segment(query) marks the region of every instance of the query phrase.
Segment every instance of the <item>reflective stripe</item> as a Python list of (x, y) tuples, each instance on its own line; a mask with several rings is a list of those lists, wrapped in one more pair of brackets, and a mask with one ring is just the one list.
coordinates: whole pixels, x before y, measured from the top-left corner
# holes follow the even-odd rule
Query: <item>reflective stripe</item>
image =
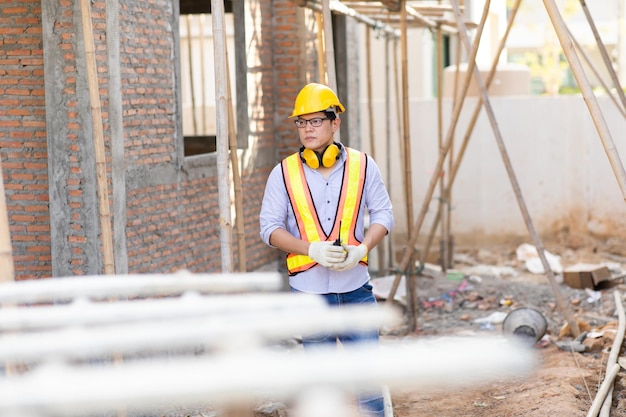
[[(352, 245), (360, 244), (355, 235), (356, 223), (361, 202), (364, 185), (367, 160), (365, 154), (346, 147), (347, 156), (344, 168), (340, 198), (333, 228), (328, 237), (321, 226), (306, 180), (302, 161), (298, 152), (284, 159), (282, 163), (282, 168), (284, 180), (301, 238), (310, 242), (321, 241), (332, 241), (341, 236), (343, 242)], [(289, 253), (287, 257), (287, 265), (290, 276), (314, 267), (317, 263), (306, 255), (300, 255)], [(367, 266), (367, 254), (360, 262)]]
[[(317, 218), (317, 214), (309, 208), (313, 207), (312, 197), (307, 186), (302, 162), (301, 162), (298, 154), (297, 159), (301, 163), (283, 163), (283, 173), (288, 192), (302, 239), (312, 242), (321, 240), (320, 237), (324, 234)], [(294, 160), (293, 155), (290, 158)]]

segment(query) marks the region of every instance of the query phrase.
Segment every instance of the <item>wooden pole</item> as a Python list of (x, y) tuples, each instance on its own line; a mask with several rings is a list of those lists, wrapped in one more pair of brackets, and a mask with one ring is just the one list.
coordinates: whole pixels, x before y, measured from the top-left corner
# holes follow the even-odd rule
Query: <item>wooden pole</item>
[(97, 186), (99, 201), (99, 210), (101, 230), (101, 239), (103, 254), (104, 274), (115, 274), (115, 269), (113, 251), (111, 219), (108, 193), (108, 187), (106, 161), (103, 130), (97, 73), (97, 64), (96, 64), (90, 4), (90, 0), (80, 0), (81, 12), (87, 74), (88, 80), (92, 121), (94, 147), (96, 164)]
[(15, 280), (13, 259), (12, 254), (12, 245), (10, 235), (10, 229), (5, 192), (1, 156), (0, 158), (0, 283), (5, 282), (11, 282)]
[(232, 232), (229, 169), (229, 134), (228, 111), (228, 83), (226, 76), (228, 69), (226, 61), (226, 38), (224, 16), (224, 3), (220, 0), (211, 0), (214, 42), (214, 48), (216, 99), (216, 134), (218, 186), (220, 217), (220, 235), (222, 272), (233, 273), (232, 238)]
[(580, 61), (574, 50), (572, 42), (567, 32), (567, 28), (561, 16), (554, 0), (543, 0), (545, 6), (553, 25), (574, 76), (581, 91), (584, 100), (588, 108), (595, 126), (597, 130), (619, 186), (623, 197), (626, 201), (626, 171), (625, 171), (598, 102), (588, 81), (585, 74)]
[[(524, 200), (507, 151), (500, 133), (488, 95), (486, 86), (479, 71), (474, 71), (474, 78), (480, 90), (484, 107), (489, 119), (495, 137), (516, 198), (528, 230), (532, 238), (555, 298), (556, 302), (567, 321), (574, 336), (578, 336), (580, 332), (578, 325), (569, 307), (565, 302), (560, 292), (553, 272), (547, 260), (543, 245), (534, 227)], [(458, 4), (456, 0), (451, 0), (459, 28), (459, 33), (467, 50), (471, 50), (465, 27)]]

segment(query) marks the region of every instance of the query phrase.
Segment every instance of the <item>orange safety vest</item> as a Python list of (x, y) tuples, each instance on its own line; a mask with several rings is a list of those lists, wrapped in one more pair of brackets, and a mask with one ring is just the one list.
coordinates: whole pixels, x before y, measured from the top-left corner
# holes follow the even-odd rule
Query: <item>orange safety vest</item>
[[(362, 243), (355, 238), (356, 223), (361, 202), (365, 179), (367, 159), (364, 153), (345, 147), (347, 154), (344, 170), (340, 197), (334, 224), (330, 234), (326, 235), (320, 223), (304, 173), (303, 163), (298, 152), (282, 160), (282, 168), (284, 180), (301, 238), (310, 242), (323, 241), (333, 241), (340, 237), (347, 240), (348, 245), (357, 245)], [(292, 276), (316, 266), (316, 262), (308, 256), (289, 253), (287, 257), (288, 273)], [(367, 255), (359, 261), (362, 265), (367, 265)]]

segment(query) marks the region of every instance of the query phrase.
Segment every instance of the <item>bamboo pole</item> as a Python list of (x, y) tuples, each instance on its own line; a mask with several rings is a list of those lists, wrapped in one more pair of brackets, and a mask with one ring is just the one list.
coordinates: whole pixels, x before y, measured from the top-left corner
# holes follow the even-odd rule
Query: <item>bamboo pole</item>
[[(443, 64), (442, 49), (443, 45), (442, 38), (442, 31), (439, 25), (435, 31), (436, 37), (437, 88), (437, 138), (438, 148), (441, 149), (443, 142), (443, 87)], [(440, 249), (441, 267), (444, 274), (448, 269), (448, 255), (447, 246), (449, 229), (447, 221), (441, 221), (441, 235), (440, 239), (441, 243)], [(444, 219), (448, 219), (445, 215), (446, 211), (446, 205), (447, 199), (445, 193), (445, 171), (443, 171), (439, 178), (440, 197), (438, 207), (438, 211), (444, 214)], [(452, 153), (450, 149), (448, 156)]]
[[(394, 48), (394, 83), (396, 98), (396, 108), (397, 122), (399, 133), (399, 144), (401, 159), (401, 172), (405, 172), (406, 154), (404, 136), (404, 127), (403, 123), (404, 113), (403, 109), (404, 103), (404, 96), (401, 91), (401, 82), (403, 74), (403, 65), (407, 61), (399, 61), (398, 56), (397, 40), (395, 40), (396, 45)], [(393, 281), (387, 301), (392, 303), (399, 286), (402, 275), (407, 272), (398, 268), (394, 282)], [(405, 194), (406, 199), (406, 180), (405, 176), (400, 176), (403, 182)], [(402, 32), (401, 30), (400, 45), (400, 49), (403, 50)], [(408, 295), (409, 285), (405, 281), (407, 292)], [(407, 233), (407, 241), (410, 239)], [(399, 62), (401, 67), (397, 67)]]
[(372, 82), (371, 48), (371, 30), (369, 26), (367, 26), (365, 35), (366, 39), (366, 62), (367, 84), (368, 113), (369, 142), (370, 148), (370, 153), (373, 158), (376, 159), (374, 132), (374, 122)]
[(626, 171), (625, 171), (598, 102), (592, 90), (586, 77), (580, 61), (574, 50), (571, 39), (568, 35), (566, 26), (561, 16), (554, 0), (543, 0), (545, 6), (553, 25), (574, 76), (581, 91), (583, 97), (599, 135), (624, 199), (626, 199)]
[[(452, 99), (452, 106), (454, 109), (459, 93), (459, 84), (461, 76), (459, 63), (461, 62), (461, 43), (459, 40), (456, 44), (456, 63)], [(441, 210), (438, 210), (433, 221), (421, 258), (423, 263), (428, 258), (432, 243), (442, 215)], [(446, 220), (448, 225), (452, 224), (451, 214), (452, 200), (452, 192), (451, 186), (446, 186), (445, 191), (441, 193), (445, 198), (448, 207)], [(449, 150), (450, 158), (448, 158), (449, 165), (448, 170), (448, 179), (450, 176), (455, 162), (454, 155), (454, 143), (452, 142)], [(453, 244), (453, 238), (451, 235), (450, 239), (450, 243)], [(451, 268), (453, 265), (449, 265)]]
[[(463, 140), (457, 155), (451, 168), (448, 178), (447, 189), (451, 189), (457, 174), (464, 155), (482, 107), (482, 97), (479, 96)], [(500, 41), (489, 72), (485, 80), (486, 87), (489, 88), (494, 78), (501, 54), (505, 47), (517, 13), (522, 0), (516, 0), (512, 6), (509, 13), (509, 17), (505, 31)], [(437, 213), (433, 223), (433, 228), (423, 255), (424, 259), (428, 256), (430, 247), (436, 226), (440, 220), (441, 213)], [(460, 56), (460, 52), (456, 53)], [(455, 91), (455, 97), (457, 96)]]
[[(398, 56), (398, 39), (394, 36), (393, 43), (393, 83), (395, 103), (395, 111), (396, 119), (395, 121), (398, 133), (398, 139), (400, 151), (400, 155), (404, 155), (404, 145), (402, 139), (403, 135), (402, 131), (403, 127), (402, 122), (402, 114), (400, 110), (401, 106), (400, 79), (400, 72)], [(395, 246), (391, 239), (389, 239), (389, 247), (390, 267), (395, 263)]]
[(609, 97), (613, 102), (622, 115), (622, 116), (626, 117), (626, 112), (623, 106), (617, 100), (607, 84), (600, 74), (591, 58), (589, 56), (583, 47), (576, 39), (568, 28), (568, 33), (572, 40), (576, 48), (582, 56), (587, 64), (590, 68), (602, 86)]
[(617, 1), (617, 36), (615, 48), (616, 58), (616, 65), (619, 72), (619, 76), (622, 80), (626, 78), (626, 8), (626, 4), (621, 1)]
[(622, 104), (622, 108), (626, 108), (626, 96), (621, 86), (606, 48), (600, 36), (594, 21), (589, 11), (585, 0), (579, 0), (584, 13), (595, 39), (600, 53), (611, 78), (618, 95), (620, 98)]
[[(429, 255), (431, 246), (433, 241), (442, 216), (443, 206), (442, 202), (444, 198), (442, 197), (438, 206), (437, 211), (422, 253), (420, 259), (423, 263), (427, 260)], [(457, 42), (457, 52), (456, 67), (454, 81), (454, 86), (452, 98), (453, 108), (458, 92), (458, 84), (460, 76), (459, 61), (460, 63), (460, 42)], [(439, 146), (441, 149), (442, 141), (442, 106), (438, 101), (438, 124)], [(440, 86), (438, 86), (438, 96), (441, 97), (442, 95)], [(451, 155), (453, 155), (452, 143), (448, 152)], [(445, 189), (440, 191), (441, 196), (445, 196)], [(445, 220), (449, 220), (448, 224), (451, 224), (451, 219), (448, 215)], [(454, 161), (451, 156), (448, 160), (450, 164)], [(439, 43), (440, 29), (437, 34)], [(449, 196), (444, 199), (449, 202)], [(440, 76), (439, 81), (440, 85), (442, 81)], [(445, 259), (443, 255), (441, 259)], [(438, 63), (438, 69), (440, 66)], [(443, 177), (441, 181), (443, 182)]]
[[(401, 54), (400, 63), (400, 80), (396, 80), (396, 91), (399, 102), (398, 106), (402, 110), (397, 112), (401, 135), (400, 146), (402, 158), (401, 163), (404, 174), (402, 177), (404, 188), (405, 205), (406, 209), (407, 224), (411, 225), (413, 212), (412, 201), (412, 183), (410, 157), (410, 144), (408, 134), (409, 130), (408, 121), (408, 78), (407, 45), (406, 4), (401, 0), (402, 4), (400, 14), (400, 50)], [(403, 268), (398, 270), (387, 301), (392, 303), (402, 277), (401, 274), (405, 274), (405, 281), (407, 297), (407, 308), (409, 312), (409, 321), (408, 325), (411, 331), (416, 328), (416, 302), (415, 298), (416, 290), (410, 275), (412, 271), (408, 271), (410, 259)], [(414, 254), (410, 250), (413, 245), (409, 245), (406, 250), (411, 256)], [(407, 236), (407, 241), (411, 241), (410, 232)], [(394, 56), (394, 62), (398, 63), (397, 56)]]
[[(407, 5), (403, 0), (401, 14), (401, 49), (402, 91), (403, 137), (404, 147), (403, 160), (405, 192), (406, 213), (408, 226), (413, 223), (413, 205), (411, 155), (409, 116), (409, 100), (408, 67), (407, 24), (406, 20), (407, 14)], [(416, 281), (411, 267), (414, 256), (414, 243), (407, 246), (406, 251), (408, 255), (408, 259), (402, 270), (405, 274), (405, 279), (407, 299), (407, 305), (409, 314), (408, 327), (411, 332), (415, 331), (417, 327), (417, 316)], [(411, 230), (408, 229), (407, 241), (412, 242)], [(396, 276), (396, 280), (400, 281), (400, 276)]]
[[(404, 128), (402, 120), (403, 112), (401, 111), (403, 103), (403, 97), (401, 93), (401, 65), (399, 68), (398, 49), (398, 39), (394, 39), (393, 57), (394, 67), (394, 85), (396, 104), (396, 121), (399, 132), (399, 137), (403, 139), (403, 128)], [(404, 146), (404, 142), (399, 139), (399, 143), (401, 155), (404, 155), (405, 151)]]
[[(198, 16), (199, 24), (199, 44), (200, 48), (199, 52), (200, 68), (201, 99), (201, 105), (202, 111), (201, 115), (202, 127), (202, 135), (207, 135), (207, 126), (206, 109), (207, 105), (206, 98), (206, 88), (205, 73), (206, 75), (204, 52), (205, 47), (204, 45), (205, 37), (204, 32), (205, 18), (205, 14), (201, 14)], [(229, 97), (230, 100), (230, 94)]]
[[(335, 57), (333, 41), (332, 18), (329, 2), (329, 0), (322, 0), (322, 12), (323, 34), (324, 45), (325, 65), (325, 70), (327, 85), (338, 94), (336, 74), (335, 63)], [(334, 136), (335, 140), (340, 140), (341, 136), (341, 127), (335, 131)]]
[(609, 390), (611, 390), (614, 381), (621, 367), (618, 363), (613, 363), (608, 369), (607, 373), (605, 377), (598, 390), (598, 392), (587, 414), (587, 417), (597, 417), (599, 410), (603, 403), (599, 402), (606, 397)]
[(328, 84), (328, 81), (326, 69), (325, 48), (324, 43), (324, 32), (322, 14), (318, 12), (315, 13), (316, 19), (317, 29), (317, 42), (318, 46), (317, 50), (318, 64), (318, 78), (323, 84)]
[[(450, 232), (449, 237), (450, 252), (451, 252), (449, 261), (450, 261), (449, 267), (454, 267), (454, 237), (451, 233), (452, 215), (452, 187), (450, 186), (445, 189), (444, 195), (447, 202), (447, 220), (448, 228)], [(461, 44), (457, 31), (456, 54), (456, 64), (453, 89), (453, 97), (452, 102), (454, 108), (457, 98), (458, 100), (459, 84), (461, 78), (460, 65), (457, 64), (461, 62), (462, 52)], [(455, 158), (454, 140), (455, 134), (452, 135), (452, 140), (449, 152), (450, 157), (448, 159), (448, 178), (453, 166), (454, 166)], [(460, 4), (463, 9), (464, 7), (464, 0), (461, 0)]]
[[(580, 332), (578, 325), (569, 307), (565, 302), (560, 292), (553, 272), (547, 260), (543, 245), (535, 229), (531, 219), (509, 157), (496, 121), (494, 113), (490, 102), (485, 84), (479, 71), (474, 71), (474, 78), (480, 90), (484, 107), (489, 119), (495, 137), (516, 198), (527, 228), (532, 238), (550, 285), (557, 304), (560, 310), (565, 317), (574, 336), (578, 336)], [(465, 46), (466, 50), (470, 50), (470, 46), (466, 31), (465, 25), (462, 20), (457, 0), (451, 0), (459, 27), (459, 33)]]
[(15, 280), (13, 259), (12, 254), (12, 245), (10, 235), (10, 229), (5, 192), (1, 156), (0, 158), (0, 283), (5, 282), (12, 282)]
[[(391, 87), (390, 83), (391, 79), (390, 54), (390, 44), (391, 40), (389, 36), (385, 34), (385, 119), (385, 150), (386, 160), (385, 181), (388, 187), (390, 187), (391, 181), (391, 167), (392, 163), (390, 154), (391, 148), (391, 117), (392, 113), (391, 106)], [(380, 269), (384, 268), (385, 274), (390, 266), (392, 257), (391, 244), (392, 239), (388, 238), (385, 246), (386, 250), (387, 258), (381, 260), (380, 265), (382, 266)], [(380, 252), (384, 254), (386, 252)]]
[[(454, 131), (453, 126), (458, 122), (460, 113), (469, 88), (471, 76), (475, 66), (475, 59), (479, 43), (480, 37), (478, 34), (475, 38), (474, 47), (471, 51), (471, 57), (468, 62), (468, 66), (464, 81), (461, 97), (455, 104), (451, 118), (451, 125), (447, 132), (446, 139), (440, 150), (438, 160), (435, 167), (426, 193), (426, 197), (422, 200), (422, 206), (416, 223), (407, 223), (409, 228), (413, 224), (412, 232), (409, 235), (409, 240), (402, 259), (397, 270), (403, 271), (412, 263), (411, 258), (413, 254), (413, 248), (415, 245), (436, 186), (443, 167), (444, 160), (450, 148)], [(397, 276), (391, 288), (388, 300), (393, 300), (401, 277)], [(487, 15), (488, 7), (485, 7), (481, 22), (478, 27), (478, 31), (482, 32)]]
[(97, 186), (99, 201), (100, 229), (103, 254), (104, 274), (115, 274), (115, 269), (113, 251), (111, 219), (110, 211), (105, 149), (101, 113), (101, 108), (97, 75), (97, 68), (91, 16), (90, 0), (80, 0), (81, 12), (87, 74), (88, 80), (92, 121), (94, 147), (96, 164)]
[(216, 130), (217, 164), (220, 217), (220, 236), (221, 250), (222, 272), (233, 272), (232, 239), (232, 232), (230, 192), (228, 151), (229, 139), (228, 106), (227, 78), (226, 47), (226, 38), (224, 16), (224, 3), (220, 0), (211, 0), (214, 42), (214, 48), (216, 99)]
[[(455, 247), (454, 236), (451, 229), (452, 221), (452, 187), (446, 187), (444, 194), (445, 199), (447, 203), (446, 207), (447, 209), (448, 238), (449, 254), (449, 267), (454, 267), (454, 251)], [(456, 64), (455, 72), (453, 94), (453, 104), (458, 98), (459, 85), (460, 75), (460, 66)], [(455, 153), (454, 144), (454, 133), (451, 144), (448, 161), (448, 177), (454, 163)], [(461, 43), (457, 35), (456, 50), (456, 58), (457, 63), (461, 61), (461, 54), (462, 52)], [(460, 4), (463, 9), (465, 7), (464, 0), (461, 0)]]
[(404, 4), (401, 13), (401, 86), (402, 101), (403, 145), (403, 163), (405, 191), (405, 196), (407, 224), (412, 224), (413, 216), (412, 175), (411, 165), (410, 155), (411, 157), (410, 134), (408, 84), (408, 61), (407, 57), (408, 53), (407, 38), (406, 11)]
[[(376, 160), (377, 158), (375, 144), (375, 134), (373, 104), (372, 72), (371, 57), (371, 39), (372, 33), (370, 27), (366, 25), (366, 62), (367, 84), (368, 110), (369, 139), (370, 155)], [(382, 245), (378, 245), (376, 249), (378, 257), (378, 262), (377, 275), (380, 276), (384, 263), (384, 248)]]
[[(609, 375), (610, 369), (615, 364), (617, 364), (626, 331), (626, 316), (623, 305), (620, 292), (616, 290), (614, 293), (614, 301), (615, 301), (618, 318), (618, 328), (607, 361), (607, 365), (606, 374)], [(600, 413), (600, 417), (609, 417), (612, 401), (613, 386), (611, 385), (604, 399)]]
[(193, 54), (192, 49), (192, 40), (191, 19), (191, 15), (187, 14), (186, 17), (187, 35), (188, 45), (188, 56), (190, 87), (190, 92), (192, 112), (192, 116), (193, 134), (196, 135), (198, 134), (197, 120), (195, 100), (195, 94), (193, 64), (192, 58)]
[(335, 65), (334, 50), (333, 40), (332, 19), (329, 3), (329, 0), (322, 0), (322, 11), (324, 34), (324, 41), (325, 47), (324, 49), (326, 57), (326, 70), (328, 85), (333, 91), (337, 92), (337, 85)]
[(226, 51), (226, 69), (228, 102), (229, 144), (231, 167), (232, 167), (235, 207), (235, 215), (236, 231), (238, 247), (238, 272), (245, 272), (247, 267), (245, 235), (244, 212), (242, 203), (243, 199), (242, 190), (242, 183), (239, 165), (237, 140), (236, 133), (232, 100), (231, 81), (227, 48)]

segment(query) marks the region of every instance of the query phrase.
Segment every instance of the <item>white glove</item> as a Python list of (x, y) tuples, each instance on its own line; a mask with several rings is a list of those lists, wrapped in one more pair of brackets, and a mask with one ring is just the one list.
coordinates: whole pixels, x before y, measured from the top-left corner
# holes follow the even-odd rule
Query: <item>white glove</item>
[(335, 271), (345, 271), (351, 269), (358, 264), (361, 259), (366, 256), (368, 252), (368, 248), (365, 244), (361, 244), (357, 246), (351, 245), (344, 245), (344, 248), (347, 252), (347, 256), (343, 262), (333, 264), (330, 268)]
[(311, 242), (309, 247), (308, 254), (309, 257), (319, 264), (325, 267), (331, 267), (345, 260), (346, 258), (346, 253), (343, 247), (334, 245), (332, 241), (320, 241), (316, 242)]

